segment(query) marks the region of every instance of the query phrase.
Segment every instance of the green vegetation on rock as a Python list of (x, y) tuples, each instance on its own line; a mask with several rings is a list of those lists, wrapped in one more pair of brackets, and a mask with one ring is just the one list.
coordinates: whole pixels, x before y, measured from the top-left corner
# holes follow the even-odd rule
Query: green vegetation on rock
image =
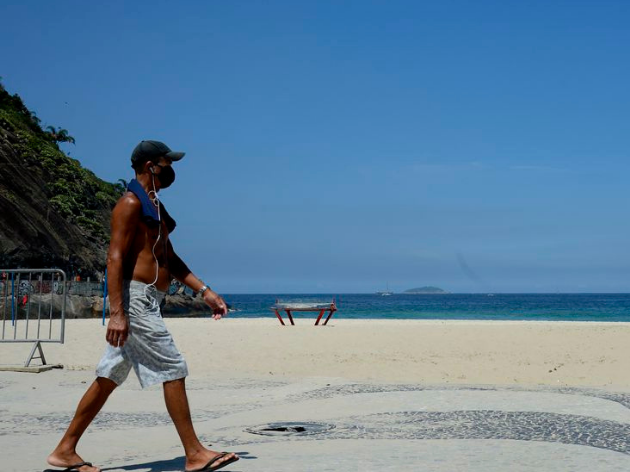
[[(36, 114), (28, 109), (17, 94), (10, 95), (0, 83), (0, 213), (0, 222), (7, 227), (0, 230), (0, 263), (5, 266), (24, 266), (38, 262), (61, 265), (64, 260), (72, 261), (72, 266), (80, 265), (89, 274), (103, 270), (105, 263), (103, 249), (109, 239), (109, 218), (111, 210), (125, 189), (120, 183), (108, 183), (98, 178), (90, 170), (83, 168), (78, 160), (69, 157), (58, 146), (59, 142), (75, 142), (65, 129), (48, 126), (46, 132), (40, 125), (41, 121)], [(93, 256), (88, 255), (89, 251), (96, 252)], [(52, 251), (44, 256), (43, 251)], [(46, 241), (52, 244), (46, 248)]]

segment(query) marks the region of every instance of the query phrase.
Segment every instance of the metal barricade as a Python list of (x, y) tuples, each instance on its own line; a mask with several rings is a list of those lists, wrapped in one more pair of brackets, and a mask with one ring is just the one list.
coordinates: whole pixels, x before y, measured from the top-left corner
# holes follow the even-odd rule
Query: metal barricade
[[(0, 315), (1, 319), (0, 334), (0, 343), (34, 343), (25, 364), (27, 368), (34, 358), (39, 358), (44, 366), (46, 362), (41, 343), (64, 343), (65, 327), (65, 316), (67, 296), (66, 274), (61, 269), (0, 269)], [(35, 357), (36, 350), (40, 355)]]

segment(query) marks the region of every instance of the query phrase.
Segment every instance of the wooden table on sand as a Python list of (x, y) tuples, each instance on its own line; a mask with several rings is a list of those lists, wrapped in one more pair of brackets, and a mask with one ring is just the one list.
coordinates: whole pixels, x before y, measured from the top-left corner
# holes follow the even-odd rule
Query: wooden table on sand
[(329, 313), (322, 325), (326, 325), (329, 320), (337, 309), (334, 299), (332, 302), (320, 303), (290, 302), (283, 303), (277, 302), (271, 308), (275, 313), (281, 324), (285, 325), (284, 321), (280, 313), (281, 311), (285, 311), (291, 325), (295, 325), (292, 315), (292, 312), (319, 312), (318, 316), (315, 322), (316, 327), (319, 324), (325, 312)]

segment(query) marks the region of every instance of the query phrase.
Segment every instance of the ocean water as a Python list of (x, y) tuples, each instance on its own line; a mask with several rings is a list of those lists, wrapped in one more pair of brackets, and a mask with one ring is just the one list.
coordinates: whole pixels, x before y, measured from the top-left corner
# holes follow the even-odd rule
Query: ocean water
[[(278, 299), (282, 301), (330, 301), (335, 298), (338, 308), (332, 319), (431, 319), (454, 320), (516, 320), (585, 321), (630, 322), (630, 294), (496, 294), (492, 295), (484, 294), (410, 295), (397, 294), (386, 296), (371, 294), (351, 294), (331, 295), (325, 294), (281, 295), (271, 295), (240, 294), (236, 295), (224, 295), (225, 300), (236, 310), (229, 315), (234, 318), (276, 317), (270, 308)], [(294, 313), (294, 319), (315, 318), (318, 313)]]

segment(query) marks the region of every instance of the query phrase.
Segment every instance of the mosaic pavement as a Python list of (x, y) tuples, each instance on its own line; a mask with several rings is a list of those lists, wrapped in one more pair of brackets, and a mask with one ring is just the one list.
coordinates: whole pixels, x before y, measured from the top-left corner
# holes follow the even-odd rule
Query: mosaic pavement
[[(301, 382), (237, 379), (215, 383), (207, 378), (188, 382), (195, 423), (203, 441), (241, 452), (243, 460), (225, 471), (270, 470), (421, 470), (420, 465), (436, 471), (472, 470), (531, 470), (526, 465), (545, 458), (546, 470), (630, 471), (630, 394), (582, 388), (389, 385), (313, 380)], [(120, 389), (119, 408), (115, 404), (97, 417), (89, 434), (93, 441), (111, 443), (113, 449), (125, 449), (111, 456), (96, 457), (99, 461), (120, 464), (105, 469), (154, 472), (181, 470), (181, 451), (173, 435), (173, 427), (164, 409), (159, 389), (141, 393), (138, 386), (131, 383)], [(0, 449), (20, 451), (42, 448), (21, 471), (42, 470), (36, 466), (68, 424), (73, 411), (68, 408), (57, 411), (39, 397), (35, 407), (29, 404), (38, 388), (38, 377), (31, 374), (6, 374), (0, 381)], [(54, 396), (78, 398), (85, 389), (89, 373), (42, 373), (58, 376), (60, 380), (51, 395), (51, 405), (57, 402)], [(145, 451), (134, 451), (124, 447), (125, 437), (132, 438), (140, 432), (148, 438)], [(316, 451), (328, 458), (329, 451), (339, 450), (344, 458), (314, 467), (305, 459), (318, 461)], [(140, 395), (147, 400), (139, 411), (122, 409), (127, 400)], [(250, 451), (263, 451), (283, 460), (284, 468), (274, 466)], [(382, 457), (397, 450), (396, 466)], [(149, 454), (163, 455), (161, 460), (147, 460)], [(344, 469), (336, 468), (335, 464), (347, 463)], [(519, 458), (519, 467), (511, 466)]]

